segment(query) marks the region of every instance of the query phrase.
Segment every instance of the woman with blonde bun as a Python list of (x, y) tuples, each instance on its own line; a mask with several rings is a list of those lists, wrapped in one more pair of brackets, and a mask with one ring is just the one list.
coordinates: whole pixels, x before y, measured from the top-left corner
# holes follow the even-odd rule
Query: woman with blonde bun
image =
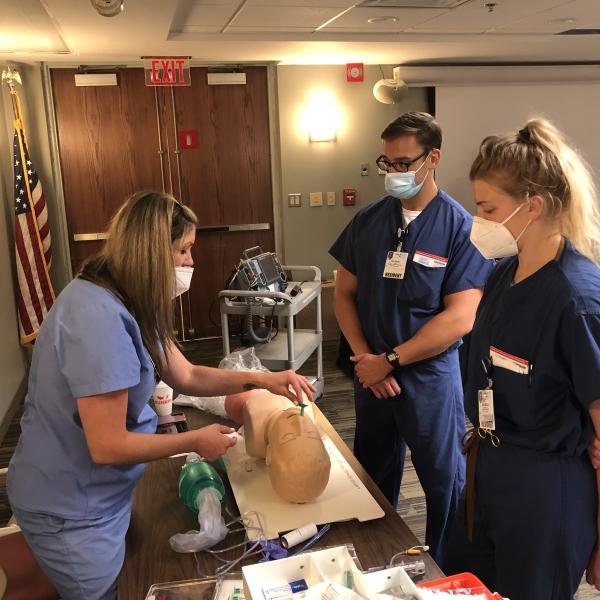
[(477, 209), (470, 240), (486, 258), (500, 259), (487, 282), (472, 333), (465, 392), (465, 408), (473, 427), (462, 442), (467, 456), (467, 482), (463, 499), (465, 512), (456, 520), (450, 541), (445, 569), (449, 574), (467, 570), (479, 576), (488, 587), (513, 600), (572, 600), (586, 569), (588, 582), (600, 589), (600, 561), (597, 550), (598, 478), (585, 448), (600, 430), (600, 234), (598, 202), (589, 168), (553, 125), (542, 119), (531, 119), (518, 133), (484, 138), (470, 172)]

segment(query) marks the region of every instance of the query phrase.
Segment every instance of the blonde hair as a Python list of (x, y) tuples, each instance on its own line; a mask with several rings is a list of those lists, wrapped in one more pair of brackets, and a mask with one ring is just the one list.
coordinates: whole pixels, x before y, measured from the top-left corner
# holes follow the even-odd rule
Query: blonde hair
[(137, 322), (145, 345), (157, 369), (165, 364), (166, 356), (163, 351), (172, 343), (176, 343), (173, 331), (173, 313), (172, 298), (175, 277), (173, 254), (173, 243), (197, 225), (196, 215), (168, 194), (152, 191), (136, 192), (124, 203), (111, 220), (106, 243), (100, 253), (85, 264), (78, 276), (93, 282), (113, 292), (122, 300)]
[(600, 217), (597, 194), (590, 169), (577, 151), (570, 147), (555, 126), (543, 119), (535, 118), (529, 120), (523, 128), (516, 133), (502, 136), (491, 136), (484, 139), (470, 171), (470, 180), (482, 179), (490, 181), (515, 198), (538, 195), (545, 199), (544, 209), (546, 216), (559, 224), (561, 234), (570, 241), (577, 250), (597, 264), (600, 264)]

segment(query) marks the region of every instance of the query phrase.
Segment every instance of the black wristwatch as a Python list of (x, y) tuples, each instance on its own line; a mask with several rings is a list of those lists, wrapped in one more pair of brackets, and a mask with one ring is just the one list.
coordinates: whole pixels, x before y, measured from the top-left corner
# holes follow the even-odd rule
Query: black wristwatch
[(390, 350), (390, 351), (385, 352), (385, 357), (387, 362), (391, 365), (394, 370), (398, 370), (401, 366), (399, 360), (400, 362), (400, 358), (399, 356), (394, 350)]

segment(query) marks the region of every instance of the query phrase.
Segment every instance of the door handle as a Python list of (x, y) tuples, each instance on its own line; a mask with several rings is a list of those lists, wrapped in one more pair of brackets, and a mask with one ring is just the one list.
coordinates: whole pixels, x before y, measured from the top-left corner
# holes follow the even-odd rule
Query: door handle
[(270, 223), (252, 223), (250, 224), (238, 224), (228, 225), (206, 226), (195, 228), (200, 232), (225, 232), (248, 231), (270, 230), (271, 226)]
[(91, 241), (104, 240), (108, 238), (108, 234), (104, 232), (100, 232), (96, 233), (74, 234), (73, 237), (73, 241), (78, 242)]
[[(197, 227), (197, 231), (204, 232), (226, 232), (251, 231), (270, 230), (271, 226), (270, 223), (252, 223), (250, 224), (243, 224), (221, 225)], [(94, 233), (74, 234), (72, 239), (76, 242), (95, 241), (108, 239), (108, 233), (103, 232)]]

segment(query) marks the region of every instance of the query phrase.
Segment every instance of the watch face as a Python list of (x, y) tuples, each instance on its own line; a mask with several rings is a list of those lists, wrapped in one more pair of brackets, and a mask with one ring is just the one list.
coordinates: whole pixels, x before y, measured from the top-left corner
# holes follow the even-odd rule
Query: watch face
[(398, 359), (398, 355), (394, 352), (389, 352), (386, 357), (388, 361), (389, 363)]

